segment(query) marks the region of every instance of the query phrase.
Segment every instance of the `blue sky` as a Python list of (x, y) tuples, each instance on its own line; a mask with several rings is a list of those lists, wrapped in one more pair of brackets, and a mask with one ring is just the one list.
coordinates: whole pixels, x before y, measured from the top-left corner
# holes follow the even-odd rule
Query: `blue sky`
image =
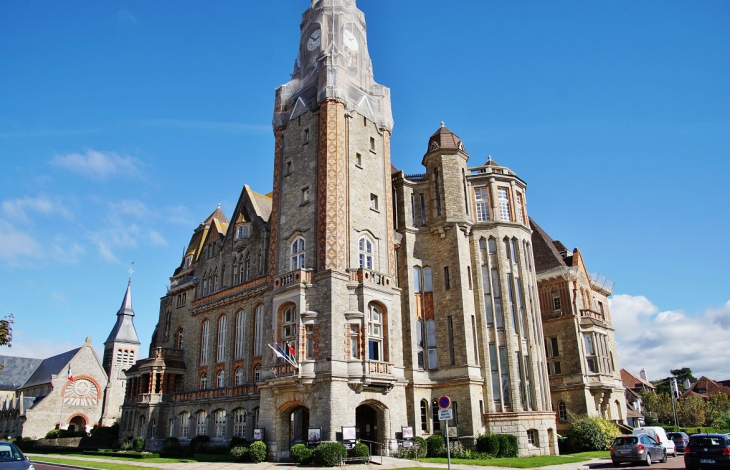
[[(718, 379), (730, 378), (727, 334), (730, 327), (730, 253), (727, 245), (730, 217), (727, 177), (730, 167), (730, 3), (723, 1), (613, 1), (609, 2), (409, 1), (359, 0), (368, 22), (368, 40), (376, 81), (391, 88), (395, 125), (392, 142), (393, 163), (408, 173), (419, 173), (427, 140), (442, 121), (464, 141), (474, 167), (491, 158), (511, 168), (528, 183), (528, 213), (554, 238), (581, 249), (589, 269), (616, 281), (611, 308), (617, 332), (621, 365), (635, 371), (645, 366), (650, 378), (665, 377), (671, 367), (684, 366)], [(0, 1), (0, 314), (16, 315), (14, 346), (0, 353), (39, 357), (79, 346), (88, 335), (100, 349), (112, 326), (125, 289), (130, 261), (134, 261), (133, 292), (137, 331), (145, 350), (158, 317), (159, 300), (194, 228), (220, 204), (230, 216), (244, 183), (265, 194), (272, 186), (273, 135), (271, 125), (275, 87), (288, 81), (297, 52), (301, 16), (309, 0), (262, 2), (49, 2)]]

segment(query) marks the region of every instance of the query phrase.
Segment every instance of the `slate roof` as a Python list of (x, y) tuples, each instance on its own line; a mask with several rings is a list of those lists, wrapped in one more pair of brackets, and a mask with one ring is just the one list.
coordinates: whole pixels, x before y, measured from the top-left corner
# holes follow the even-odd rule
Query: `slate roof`
[(34, 372), (43, 361), (43, 359), (27, 358), (8, 356), (0, 356), (0, 363), (4, 367), (0, 372), (0, 389), (5, 390), (17, 390), (31, 377)]
[(251, 196), (251, 200), (259, 215), (266, 223), (269, 220), (272, 209), (272, 199), (270, 195), (263, 195), (255, 192), (249, 189)]
[(464, 150), (463, 144), (460, 138), (441, 123), (441, 127), (429, 138), (427, 153), (432, 151), (432, 145), (435, 143), (438, 149), (447, 149)]
[(49, 383), (52, 375), (58, 375), (62, 373), (66, 373), (66, 366), (81, 348), (77, 348), (42, 360), (42, 362), (25, 384), (22, 385), (22, 388), (32, 387), (38, 385)]
[(140, 344), (133, 322), (134, 312), (132, 307), (131, 286), (131, 279), (130, 277), (125, 295), (120, 308), (117, 313), (117, 320), (107, 339), (104, 344), (114, 342), (118, 342), (132, 344)]
[(533, 231), (532, 235), (533, 253), (535, 261), (535, 268), (537, 273), (560, 267), (567, 267), (569, 266), (563, 258), (558, 249), (553, 239), (530, 217), (530, 225)]

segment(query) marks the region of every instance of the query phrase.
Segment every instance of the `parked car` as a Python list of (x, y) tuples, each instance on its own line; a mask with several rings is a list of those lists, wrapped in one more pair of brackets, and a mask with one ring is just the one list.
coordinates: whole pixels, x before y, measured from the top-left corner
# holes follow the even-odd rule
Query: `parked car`
[(610, 454), (614, 466), (618, 466), (622, 463), (627, 462), (642, 462), (649, 466), (654, 461), (667, 462), (667, 456), (666, 450), (663, 445), (659, 443), (650, 436), (646, 434), (633, 434), (631, 435), (621, 435), (616, 438), (610, 448)]
[(676, 457), (677, 453), (676, 447), (673, 441), (667, 437), (666, 431), (662, 427), (656, 426), (637, 427), (633, 429), (632, 434), (646, 434), (653, 438), (654, 440), (663, 445), (666, 451), (667, 455), (671, 455)]
[(667, 432), (667, 437), (673, 441), (675, 445), (676, 450), (679, 452), (685, 452), (686, 445), (689, 441), (689, 437), (686, 433), (682, 432)]
[(0, 470), (35, 470), (34, 466), (29, 461), (27, 457), (14, 444), (7, 442), (0, 442)]
[(730, 439), (727, 434), (696, 434), (691, 436), (685, 450), (684, 459), (686, 469), (698, 470), (703, 469), (722, 468), (726, 469), (730, 468)]

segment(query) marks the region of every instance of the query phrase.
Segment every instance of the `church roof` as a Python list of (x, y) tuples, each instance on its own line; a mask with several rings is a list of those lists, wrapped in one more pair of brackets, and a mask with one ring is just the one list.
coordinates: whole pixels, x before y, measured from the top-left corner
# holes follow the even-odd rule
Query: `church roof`
[(125, 295), (120, 308), (117, 313), (117, 320), (113, 328), (104, 344), (115, 342), (134, 344), (140, 344), (132, 319), (135, 315), (132, 307), (131, 286), (131, 279), (130, 277)]
[(22, 386), (22, 388), (26, 388), (51, 382), (51, 376), (61, 374), (74, 356), (78, 353), (81, 348), (77, 348), (42, 360), (42, 362), (32, 375)]
[(43, 359), (28, 358), (8, 356), (0, 356), (0, 365), (2, 365), (2, 370), (0, 370), (0, 390), (18, 390), (27, 381), (38, 367), (43, 361)]
[(427, 153), (438, 149), (443, 149), (464, 150), (463, 144), (460, 138), (446, 127), (445, 127), (443, 121), (440, 128), (429, 138)]

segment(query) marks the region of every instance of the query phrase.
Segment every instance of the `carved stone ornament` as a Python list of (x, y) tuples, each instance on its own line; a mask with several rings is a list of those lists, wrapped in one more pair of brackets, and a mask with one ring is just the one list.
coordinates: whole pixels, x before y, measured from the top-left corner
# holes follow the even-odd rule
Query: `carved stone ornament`
[(98, 390), (96, 385), (92, 381), (85, 379), (76, 379), (66, 389), (64, 395), (64, 404), (80, 406), (94, 406), (98, 404)]

